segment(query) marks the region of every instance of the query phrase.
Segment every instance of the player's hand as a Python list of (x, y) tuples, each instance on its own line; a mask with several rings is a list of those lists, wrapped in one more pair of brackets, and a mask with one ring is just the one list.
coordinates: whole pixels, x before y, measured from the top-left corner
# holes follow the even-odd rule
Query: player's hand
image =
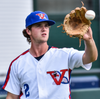
[(90, 26), (88, 30), (83, 36), (83, 40), (87, 41), (93, 38), (92, 35), (92, 30)]

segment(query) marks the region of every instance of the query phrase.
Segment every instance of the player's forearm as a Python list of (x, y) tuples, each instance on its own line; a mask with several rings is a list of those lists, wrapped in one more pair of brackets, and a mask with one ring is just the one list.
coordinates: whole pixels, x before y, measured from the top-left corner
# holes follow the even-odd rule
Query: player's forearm
[(8, 91), (6, 99), (20, 99), (18, 97), (20, 96), (16, 95), (15, 95), (9, 92)]
[(85, 64), (96, 61), (98, 56), (98, 53), (97, 48), (93, 39), (92, 37), (91, 39), (87, 41), (83, 41), (85, 42), (85, 52), (83, 56), (83, 64)]

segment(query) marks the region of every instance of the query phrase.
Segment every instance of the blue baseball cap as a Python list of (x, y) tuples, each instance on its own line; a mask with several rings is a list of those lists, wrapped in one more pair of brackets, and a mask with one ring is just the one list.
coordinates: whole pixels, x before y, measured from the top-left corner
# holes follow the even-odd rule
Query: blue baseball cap
[(54, 22), (56, 21), (50, 20), (49, 21), (48, 15), (45, 13), (41, 11), (35, 11), (31, 13), (27, 16), (25, 22), (26, 20), (26, 28), (31, 25), (36, 23), (43, 22), (45, 21), (49, 23), (50, 26), (56, 23)]

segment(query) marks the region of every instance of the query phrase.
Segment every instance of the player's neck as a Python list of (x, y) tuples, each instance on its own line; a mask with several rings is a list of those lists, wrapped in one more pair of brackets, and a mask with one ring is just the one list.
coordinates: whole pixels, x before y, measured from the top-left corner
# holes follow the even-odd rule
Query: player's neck
[(47, 43), (44, 43), (39, 45), (31, 44), (31, 47), (29, 51), (32, 56), (34, 57), (38, 57), (46, 53), (48, 49), (49, 45), (48, 47)]

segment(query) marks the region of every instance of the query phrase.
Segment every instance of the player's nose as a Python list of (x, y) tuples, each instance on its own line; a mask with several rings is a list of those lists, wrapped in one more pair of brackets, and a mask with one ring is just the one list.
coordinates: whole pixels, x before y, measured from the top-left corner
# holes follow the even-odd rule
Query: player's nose
[(45, 31), (47, 28), (45, 25), (42, 25), (42, 31)]

